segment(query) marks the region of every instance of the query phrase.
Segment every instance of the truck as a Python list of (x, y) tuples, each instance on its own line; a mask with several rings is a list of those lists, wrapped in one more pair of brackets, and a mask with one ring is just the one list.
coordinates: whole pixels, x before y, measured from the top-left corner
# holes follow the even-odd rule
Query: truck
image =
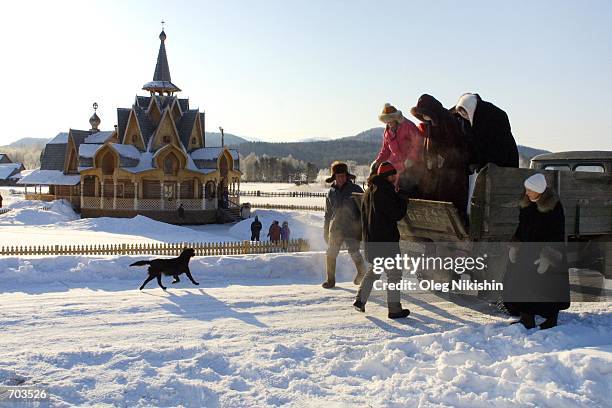
[[(570, 268), (597, 271), (602, 278), (612, 279), (612, 151), (542, 153), (532, 159), (530, 168), (503, 168), (490, 163), (479, 172), (475, 181), (467, 218), (450, 202), (415, 199), (409, 199), (407, 215), (398, 224), (401, 237), (400, 245), (405, 253), (421, 254), (425, 253), (436, 256), (474, 256), (486, 252), (488, 266), (481, 274), (474, 273), (469, 279), (503, 281), (508, 259), (508, 245), (518, 225), (519, 208), (518, 203), (524, 191), (523, 181), (537, 172), (543, 174), (559, 196), (564, 208), (566, 241), (572, 244), (567, 247), (567, 257)], [(455, 273), (441, 270), (430, 270), (427, 277), (417, 270), (417, 278), (446, 282), (458, 278)], [(499, 302), (499, 292), (479, 291), (478, 296), (492, 302)]]

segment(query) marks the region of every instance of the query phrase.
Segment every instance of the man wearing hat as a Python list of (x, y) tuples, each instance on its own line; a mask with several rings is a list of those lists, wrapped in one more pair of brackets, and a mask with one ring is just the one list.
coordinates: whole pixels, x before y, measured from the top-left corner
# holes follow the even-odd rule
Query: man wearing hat
[[(397, 171), (390, 162), (384, 162), (378, 167), (377, 172), (368, 179), (368, 188), (363, 196), (362, 205), (362, 227), (366, 258), (372, 265), (376, 258), (394, 258), (401, 253), (399, 245), (400, 235), (397, 224), (407, 213), (407, 201), (399, 196), (394, 187), (397, 177)], [(375, 281), (379, 280), (380, 276), (375, 273), (373, 267), (370, 267), (362, 280), (353, 307), (361, 312), (365, 312), (365, 305), (369, 297)], [(407, 309), (403, 309), (400, 300), (400, 293), (396, 285), (387, 285), (388, 318), (394, 319), (407, 317), (411, 312)], [(388, 284), (399, 284), (402, 278), (402, 271), (393, 268), (386, 271)]]
[[(375, 159), (376, 166), (386, 161), (390, 162), (400, 175), (403, 171), (407, 169), (413, 172), (423, 163), (422, 156), (424, 138), (420, 131), (414, 123), (404, 117), (400, 111), (390, 104), (386, 103), (381, 113), (378, 117), (386, 126), (383, 136), (383, 143), (380, 151)], [(399, 177), (396, 179), (395, 186), (398, 186)]]
[(352, 193), (363, 193), (362, 189), (353, 182), (356, 177), (348, 172), (348, 167), (346, 163), (335, 161), (331, 167), (331, 176), (324, 181), (332, 184), (326, 196), (324, 231), (324, 237), (328, 247), (326, 255), (326, 268), (327, 280), (322, 284), (323, 288), (329, 289), (335, 287), (336, 259), (342, 245), (345, 242), (350, 255), (356, 267), (357, 272), (353, 282), (357, 286), (361, 281), (366, 269), (364, 261), (360, 253), (361, 230), (360, 211), (356, 203), (352, 197)]
[(509, 252), (509, 263), (504, 280), (504, 303), (509, 312), (520, 317), (519, 323), (530, 329), (535, 327), (535, 315), (539, 315), (547, 319), (538, 327), (545, 329), (556, 326), (559, 312), (570, 307), (569, 276), (565, 253), (565, 219), (563, 207), (558, 196), (548, 184), (544, 175), (538, 172), (524, 181), (525, 192), (519, 203), (519, 224), (513, 237)]

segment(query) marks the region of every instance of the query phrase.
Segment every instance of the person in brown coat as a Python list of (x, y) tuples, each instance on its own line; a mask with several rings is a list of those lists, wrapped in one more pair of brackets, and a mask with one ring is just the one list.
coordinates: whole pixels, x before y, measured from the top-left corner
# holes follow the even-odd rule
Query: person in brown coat
[(424, 94), (419, 99), (416, 106), (411, 109), (412, 115), (422, 121), (421, 127), (425, 136), (424, 158), (426, 166), (425, 174), (419, 188), (421, 194), (420, 198), (432, 200), (453, 202), (461, 214), (465, 213), (468, 196), (468, 146), (460, 130), (458, 120), (436, 99), (432, 95)]
[(279, 242), (281, 237), (281, 228), (278, 221), (274, 220), (269, 229), (269, 231), (267, 235), (270, 239), (270, 241), (275, 242)]

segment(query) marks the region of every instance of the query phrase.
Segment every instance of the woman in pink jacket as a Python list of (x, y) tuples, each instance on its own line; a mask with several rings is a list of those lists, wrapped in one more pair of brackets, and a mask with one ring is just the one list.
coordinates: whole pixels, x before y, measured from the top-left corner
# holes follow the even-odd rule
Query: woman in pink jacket
[(391, 162), (397, 171), (399, 176), (396, 180), (396, 188), (402, 178), (402, 187), (406, 184), (410, 185), (409, 189), (417, 185), (420, 178), (420, 170), (423, 160), (422, 156), (424, 139), (422, 133), (413, 122), (403, 117), (402, 112), (398, 110), (390, 104), (386, 103), (378, 119), (387, 125), (383, 135), (383, 145), (375, 160), (375, 167), (386, 161)]

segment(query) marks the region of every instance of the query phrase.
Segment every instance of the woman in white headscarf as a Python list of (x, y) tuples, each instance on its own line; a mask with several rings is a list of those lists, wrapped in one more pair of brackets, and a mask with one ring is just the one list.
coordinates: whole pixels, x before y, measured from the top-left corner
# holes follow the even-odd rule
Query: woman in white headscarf
[(489, 102), (482, 100), (478, 94), (466, 93), (460, 97), (456, 105), (451, 111), (464, 119), (464, 132), (467, 136), (471, 152), (470, 163), (474, 165), (475, 170), (478, 171), (488, 163), (493, 163), (501, 167), (519, 167), (519, 156), (516, 142), (512, 134), (509, 120), (507, 114), (501, 109)]

